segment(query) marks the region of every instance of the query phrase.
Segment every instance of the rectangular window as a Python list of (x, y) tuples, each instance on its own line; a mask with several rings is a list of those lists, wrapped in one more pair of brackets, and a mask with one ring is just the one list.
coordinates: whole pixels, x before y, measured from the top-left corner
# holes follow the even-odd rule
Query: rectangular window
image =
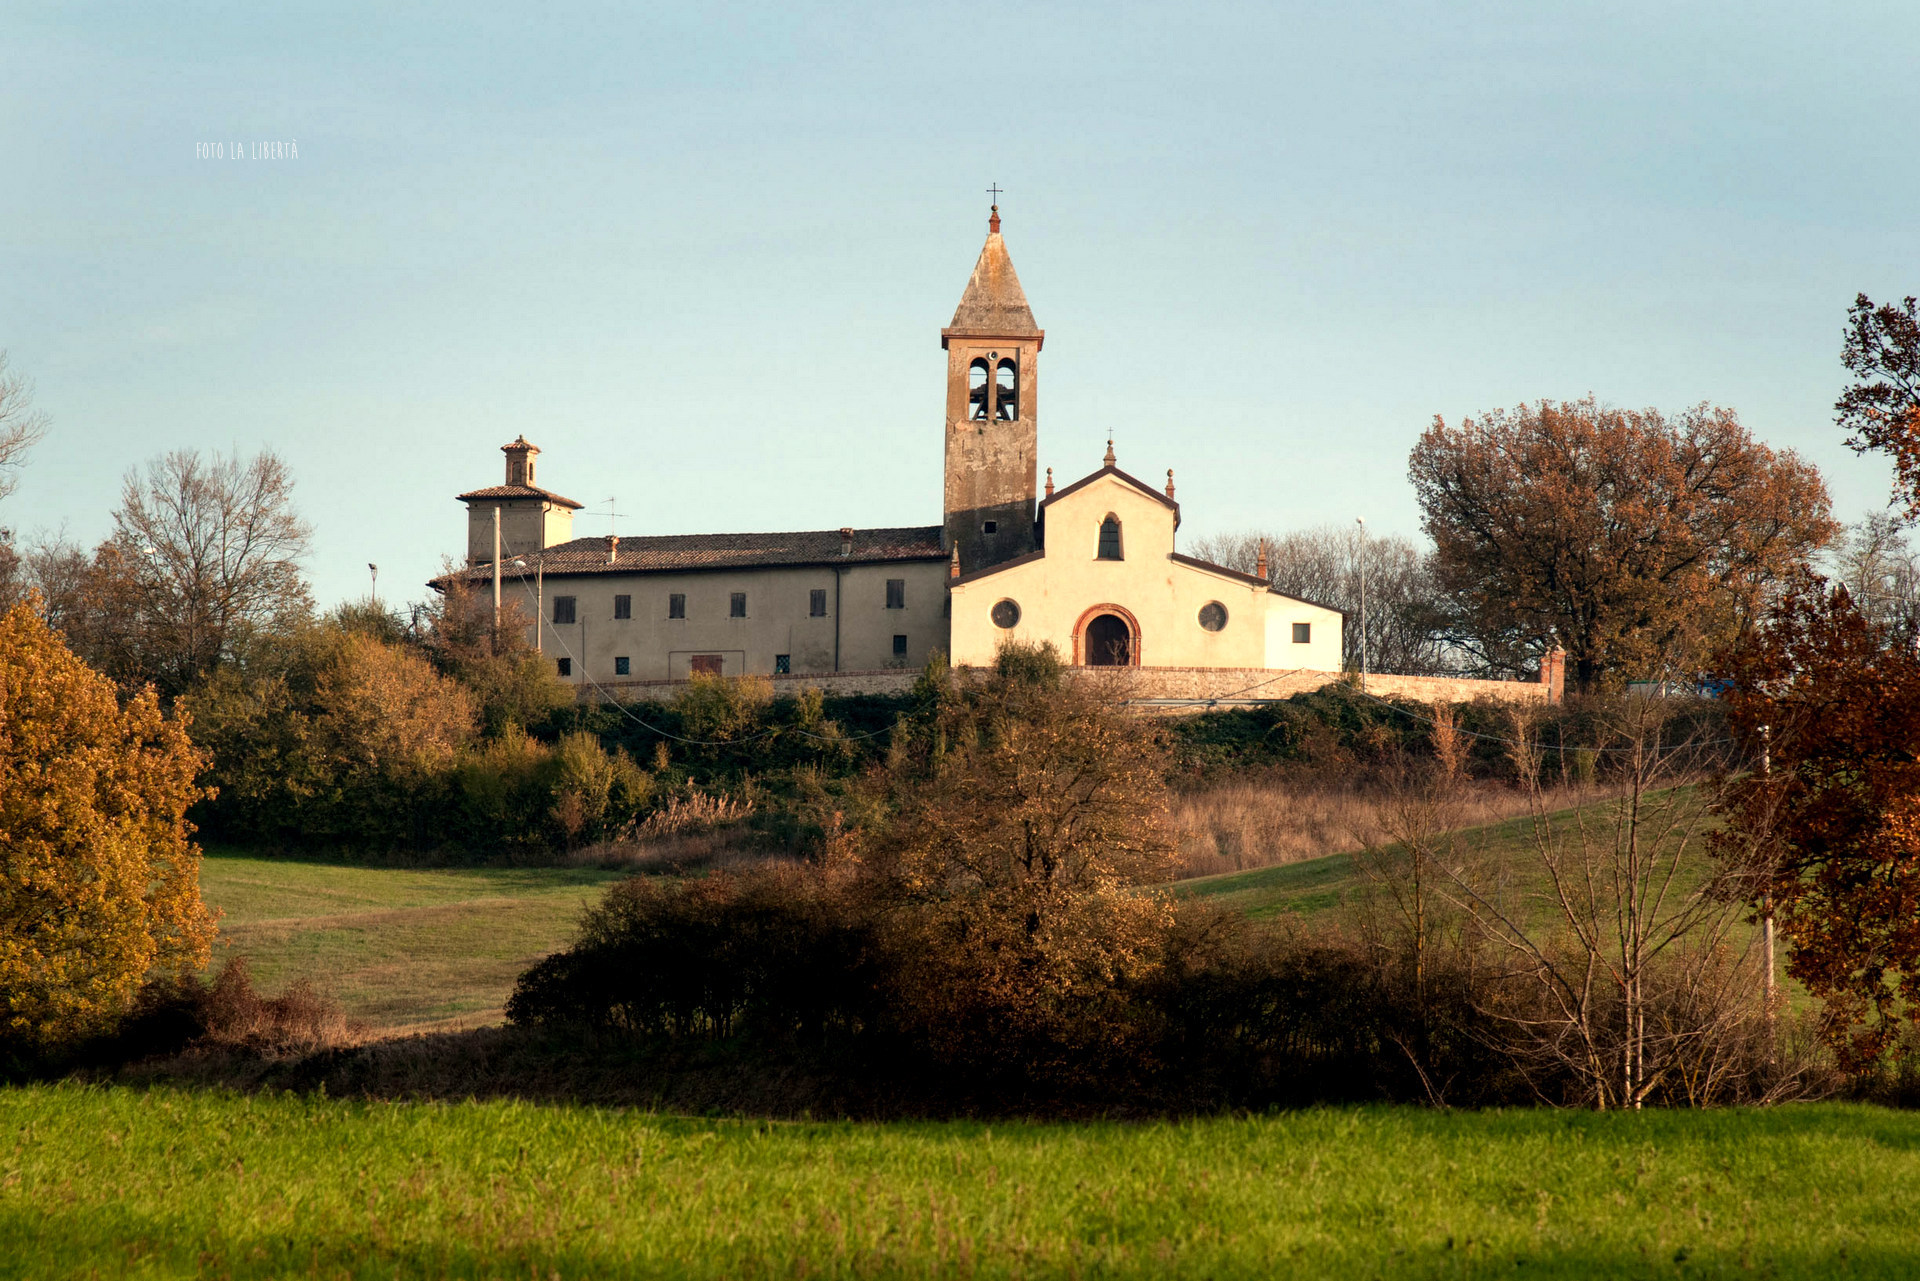
[(614, 671), (616, 676), (630, 676), (630, 658), (626, 656), (616, 656), (614, 660)]
[(993, 520), (987, 520), (983, 522), (982, 529), (983, 534), (988, 535), (993, 535), (997, 533), (997, 521)]
[(898, 656), (905, 656), (907, 652), (907, 635), (897, 634), (893, 636), (893, 655)]
[(1292, 628), (1292, 637), (1293, 643), (1305, 644), (1311, 642), (1311, 623), (1293, 623)]
[(572, 661), (570, 657), (560, 657), (557, 661), (557, 675), (563, 678), (571, 677)]
[(825, 589), (814, 589), (810, 591), (809, 606), (809, 616), (814, 617), (825, 617), (827, 613), (827, 593)]
[(617, 620), (631, 619), (631, 595), (619, 594), (614, 597), (614, 606), (613, 617)]
[(668, 615), (669, 619), (686, 619), (685, 594), (675, 593), (669, 595), (668, 606), (669, 610)]
[(747, 595), (743, 592), (736, 592), (730, 594), (730, 618), (747, 618)]
[(904, 595), (905, 581), (901, 579), (887, 579), (886, 584), (886, 609), (904, 609)]
[(574, 624), (576, 617), (576, 598), (572, 596), (556, 596), (553, 601), (552, 622), (557, 625)]
[(791, 656), (786, 654), (775, 655), (774, 664), (774, 674), (791, 674)]

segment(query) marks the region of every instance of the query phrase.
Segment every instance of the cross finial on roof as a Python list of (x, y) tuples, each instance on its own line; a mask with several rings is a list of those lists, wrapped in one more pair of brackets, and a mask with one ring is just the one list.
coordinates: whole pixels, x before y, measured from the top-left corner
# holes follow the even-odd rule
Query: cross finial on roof
[(1110, 437), (1107, 442), (1107, 446), (1103, 461), (1104, 465), (1108, 467), (1112, 467), (1116, 465), (1116, 457), (1113, 446), (1113, 442)]
[(997, 199), (1002, 190), (995, 183), (988, 190), (993, 202), (990, 209), (989, 229), (991, 233), (998, 233), (1000, 229), (1000, 219), (997, 206)]

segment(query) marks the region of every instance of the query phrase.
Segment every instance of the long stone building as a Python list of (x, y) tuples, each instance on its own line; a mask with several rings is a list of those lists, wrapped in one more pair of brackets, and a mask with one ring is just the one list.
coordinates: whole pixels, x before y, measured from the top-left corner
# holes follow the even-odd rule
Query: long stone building
[(615, 689), (621, 682), (683, 679), (694, 673), (803, 675), (920, 667), (938, 650), (957, 664), (986, 665), (1004, 640), (1050, 641), (1076, 664), (1338, 672), (1344, 616), (1332, 608), (1280, 594), (1260, 575), (1250, 575), (1183, 555), (1176, 548), (1181, 514), (1170, 469), (1163, 485), (1149, 484), (1118, 468), (1111, 440), (1100, 468), (1056, 490), (1050, 467), (1041, 491), (1038, 432), (1039, 364), (1044, 340), (1007, 252), (996, 207), (982, 250), (950, 324), (939, 332), (946, 359), (944, 500), (940, 523), (919, 527), (724, 534), (572, 537), (572, 515), (582, 505), (536, 484), (537, 449), (522, 437), (505, 446), (505, 483), (459, 494), (468, 511), (467, 568), (454, 576), (480, 588), (494, 579), (539, 622), (532, 636), (565, 680)]

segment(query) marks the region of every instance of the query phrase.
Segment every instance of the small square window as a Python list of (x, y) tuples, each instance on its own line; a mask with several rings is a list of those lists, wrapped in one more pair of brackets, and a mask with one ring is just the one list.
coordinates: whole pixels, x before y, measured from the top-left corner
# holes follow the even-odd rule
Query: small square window
[(684, 594), (674, 593), (669, 595), (668, 604), (668, 619), (686, 619), (686, 599)]
[(810, 591), (809, 604), (809, 617), (825, 617), (827, 613), (827, 593), (825, 589), (814, 589)]
[(1303, 644), (1311, 642), (1311, 623), (1292, 623), (1292, 637), (1293, 643)]
[(742, 592), (736, 592), (730, 594), (730, 618), (747, 618), (747, 594)]
[(886, 609), (904, 609), (904, 597), (905, 579), (887, 579), (886, 584)]
[(576, 620), (576, 598), (572, 596), (556, 596), (553, 601), (552, 622), (557, 625), (573, 624)]
[(993, 520), (985, 520), (982, 525), (982, 532), (986, 535), (993, 535), (997, 533), (997, 521)]
[(572, 661), (570, 657), (560, 657), (557, 661), (557, 675), (563, 678), (570, 677), (572, 668)]
[(614, 660), (614, 671), (616, 676), (630, 676), (630, 658), (626, 656), (616, 656)]
[(791, 656), (786, 654), (779, 654), (774, 657), (774, 674), (791, 674)]
[(893, 655), (898, 656), (905, 656), (907, 652), (907, 635), (897, 634), (893, 636)]
[(631, 619), (631, 595), (619, 594), (614, 596), (614, 604), (613, 617), (617, 620)]

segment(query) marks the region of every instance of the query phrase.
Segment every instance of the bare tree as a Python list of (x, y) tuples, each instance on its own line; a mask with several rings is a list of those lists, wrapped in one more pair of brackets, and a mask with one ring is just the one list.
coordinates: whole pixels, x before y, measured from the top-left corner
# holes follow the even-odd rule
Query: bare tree
[(45, 435), (47, 416), (32, 406), (33, 386), (23, 375), (9, 371), (7, 353), (0, 349), (0, 499), (9, 495), (17, 485), (17, 471), (23, 465), (27, 451)]
[(1830, 565), (1836, 578), (1846, 586), (1856, 608), (1870, 624), (1885, 629), (1894, 641), (1912, 644), (1920, 639), (1920, 553), (1916, 553), (1907, 536), (1908, 523), (1889, 513), (1871, 513), (1848, 528), (1830, 552)]
[(1366, 646), (1371, 670), (1407, 674), (1437, 674), (1451, 670), (1448, 652), (1438, 638), (1445, 619), (1437, 607), (1439, 593), (1422, 550), (1405, 537), (1365, 534), (1357, 527), (1329, 525), (1283, 535), (1254, 531), (1199, 539), (1192, 545), (1195, 557), (1248, 573), (1257, 572), (1261, 545), (1265, 545), (1269, 580), (1281, 592), (1346, 612), (1343, 663), (1356, 671), (1360, 662), (1360, 601), (1363, 561), (1366, 597)]
[(122, 608), (128, 595), (136, 607), (118, 628), (132, 644), (121, 679), (152, 680), (168, 695), (181, 693), (213, 669), (249, 631), (274, 626), (310, 610), (311, 602), (299, 563), (309, 547), (310, 528), (292, 507), (293, 480), (284, 463), (269, 450), (247, 460), (180, 449), (126, 475), (112, 539), (95, 554), (92, 600)]
[(1536, 801), (1524, 852), (1515, 863), (1493, 852), (1447, 870), (1448, 896), (1477, 923), (1496, 955), (1505, 955), (1508, 1000), (1494, 1012), (1512, 1029), (1516, 1059), (1542, 1079), (1572, 1080), (1580, 1098), (1596, 1108), (1639, 1108), (1655, 1098), (1696, 1105), (1790, 1089), (1793, 1082), (1758, 1074), (1766, 1054), (1765, 984), (1752, 938), (1740, 936), (1743, 911), (1728, 871), (1704, 860), (1699, 838), (1708, 810), (1685, 783), (1705, 765), (1699, 743), (1674, 736), (1666, 700), (1635, 699), (1607, 715), (1602, 742), (1616, 794), (1597, 820), (1591, 808), (1550, 815), (1539, 786), (1541, 746), (1529, 708), (1514, 711), (1511, 756)]

